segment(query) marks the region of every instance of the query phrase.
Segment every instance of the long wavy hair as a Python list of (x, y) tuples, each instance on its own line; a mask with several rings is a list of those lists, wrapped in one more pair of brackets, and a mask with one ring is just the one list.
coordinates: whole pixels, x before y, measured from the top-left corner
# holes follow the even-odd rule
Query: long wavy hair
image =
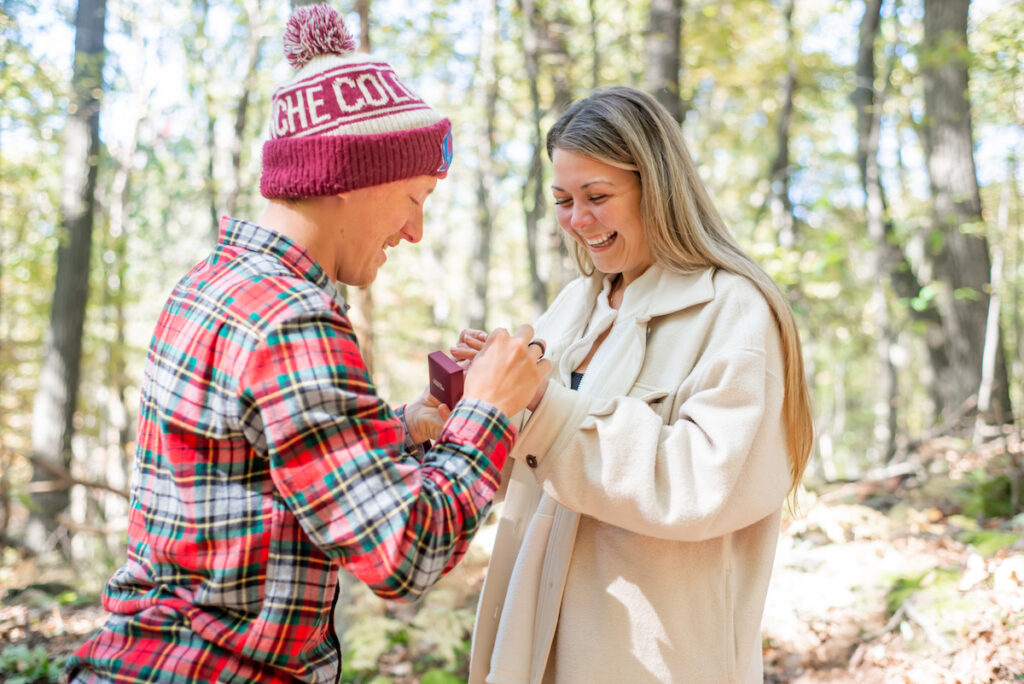
[[(813, 422), (797, 326), (787, 299), (773, 279), (738, 245), (715, 207), (685, 145), (680, 126), (660, 103), (644, 92), (629, 87), (611, 87), (574, 103), (547, 133), (546, 146), (549, 158), (556, 149), (570, 151), (637, 174), (641, 185), (640, 213), (642, 225), (655, 262), (671, 271), (686, 273), (712, 266), (745, 277), (755, 285), (768, 302), (780, 334), (785, 368), (783, 414), (786, 435), (792, 498), (804, 472), (813, 444)], [(585, 276), (594, 273), (594, 265), (585, 249), (573, 240), (567, 240), (579, 269)]]

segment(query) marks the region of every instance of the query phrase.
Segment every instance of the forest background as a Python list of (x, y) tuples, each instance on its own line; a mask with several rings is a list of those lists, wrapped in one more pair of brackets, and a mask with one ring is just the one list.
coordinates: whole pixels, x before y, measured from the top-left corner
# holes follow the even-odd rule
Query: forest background
[[(423, 391), (427, 352), (452, 345), (461, 327), (514, 327), (533, 320), (574, 273), (553, 217), (542, 135), (569, 103), (598, 87), (626, 83), (654, 92), (677, 119), (719, 208), (741, 242), (786, 290), (800, 324), (815, 413), (817, 441), (797, 516), (786, 521), (777, 586), (796, 578), (792, 595), (774, 586), (766, 619), (768, 679), (795, 682), (815, 670), (848, 672), (855, 682), (900, 673), (903, 681), (1016, 681), (1024, 679), (1022, 496), (1024, 402), (1024, 233), (1021, 220), (1024, 140), (1024, 5), (1007, 0), (734, 0), (424, 0), (345, 0), (336, 4), (360, 39), (454, 122), (455, 165), (427, 204), (424, 241), (395, 251), (372, 288), (348, 291), (355, 324), (382, 396), (400, 404)], [(145, 352), (159, 310), (174, 281), (212, 248), (220, 215), (258, 216), (259, 155), (273, 86), (289, 77), (279, 38), (294, 0), (64, 0), (1, 0), (0, 5), (0, 383), (0, 677), (53, 678), (61, 656), (102, 619), (96, 600), (102, 583), (122, 561), (138, 395)], [(346, 680), (460, 681), (468, 631), (488, 549), (486, 532), (466, 565), (416, 607), (382, 605), (352, 586), (346, 615)], [(878, 566), (877, 582), (848, 579), (849, 602), (802, 606), (800, 583), (875, 566), (854, 543), (901, 568)], [(869, 617), (838, 617), (851, 604)]]

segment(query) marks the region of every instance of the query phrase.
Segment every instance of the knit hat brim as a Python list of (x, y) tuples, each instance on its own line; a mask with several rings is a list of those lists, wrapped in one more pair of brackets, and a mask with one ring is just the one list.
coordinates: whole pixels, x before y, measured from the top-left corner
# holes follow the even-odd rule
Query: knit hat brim
[(266, 141), (263, 147), (263, 169), (260, 186), (261, 194), (267, 198), (299, 198), (331, 195), (428, 174), (444, 179), (451, 160), (451, 123), (445, 118), (429, 126), (379, 134), (351, 135), (333, 135), (279, 138)]

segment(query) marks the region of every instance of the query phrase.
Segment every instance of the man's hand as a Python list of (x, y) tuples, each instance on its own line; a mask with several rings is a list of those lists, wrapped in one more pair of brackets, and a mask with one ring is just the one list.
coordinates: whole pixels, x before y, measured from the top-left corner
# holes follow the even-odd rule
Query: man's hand
[(533, 338), (533, 327), (524, 324), (513, 336), (503, 329), (495, 330), (477, 354), (467, 372), (463, 396), (487, 401), (509, 416), (516, 414), (529, 404), (535, 407), (543, 395), (542, 384), (546, 389), (546, 378), (551, 366), (550, 360), (540, 358), (544, 345), (528, 345)]
[(450, 407), (442, 403), (431, 394), (428, 387), (420, 397), (406, 405), (404, 412), (405, 423), (410, 436), (415, 443), (419, 444), (437, 439), (451, 411)]

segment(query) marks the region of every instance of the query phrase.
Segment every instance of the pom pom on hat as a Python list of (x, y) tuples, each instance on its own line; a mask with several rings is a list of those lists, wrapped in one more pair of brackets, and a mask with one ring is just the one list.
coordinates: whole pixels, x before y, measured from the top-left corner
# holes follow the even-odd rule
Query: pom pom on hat
[(345, 25), (340, 14), (327, 4), (297, 7), (287, 24), (283, 38), (284, 52), (285, 56), (294, 69), (299, 70), (307, 64), (315, 57), (322, 55), (343, 55), (353, 52), (356, 47), (356, 41)]

